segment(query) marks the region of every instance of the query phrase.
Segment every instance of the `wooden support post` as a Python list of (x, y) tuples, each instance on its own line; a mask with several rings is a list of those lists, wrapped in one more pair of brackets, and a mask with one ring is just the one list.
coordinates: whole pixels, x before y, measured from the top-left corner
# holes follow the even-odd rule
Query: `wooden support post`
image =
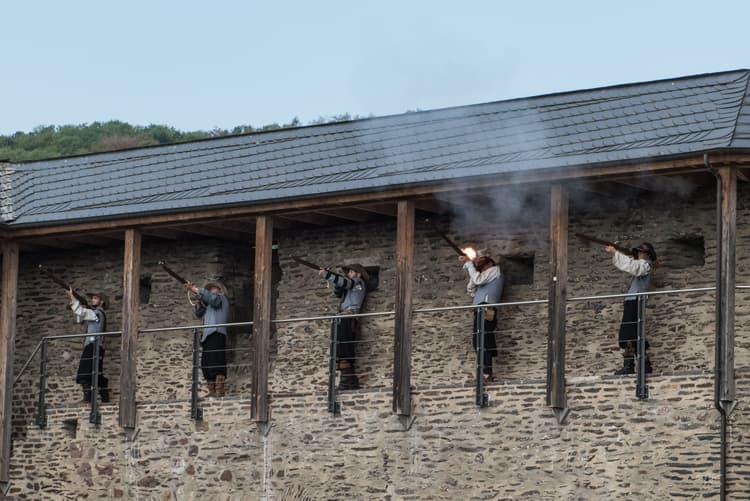
[(12, 395), (14, 375), (14, 367), (16, 320), (17, 292), (19, 261), (19, 247), (16, 241), (6, 241), (1, 244), (2, 252), (2, 272), (0, 318), (0, 400), (1, 405), (0, 410), (0, 423), (3, 427), (0, 436), (0, 489), (5, 493), (9, 484), (9, 476), (11, 453), (12, 405)]
[(271, 329), (272, 301), (272, 254), (273, 220), (270, 216), (259, 216), (256, 220), (256, 232), (254, 286), (253, 345), (254, 346), (253, 367), (251, 417), (258, 423), (267, 423), (269, 418), (268, 397), (269, 350)]
[(119, 411), (119, 423), (121, 427), (133, 429), (136, 425), (136, 395), (137, 345), (139, 314), (139, 289), (141, 262), (141, 232), (136, 229), (126, 229), (125, 232), (124, 249), (123, 284), (122, 317), (120, 390)]
[(411, 355), (412, 309), (412, 293), (414, 277), (414, 252), (415, 206), (413, 201), (409, 200), (398, 201), (397, 210), (396, 268), (394, 355), (393, 409), (398, 415), (408, 417), (412, 414), (410, 388), (411, 373), (410, 369)]
[(567, 284), (568, 266), (567, 252), (568, 240), (568, 201), (567, 190), (560, 183), (552, 186), (550, 204), (550, 269), (548, 323), (547, 391), (546, 402), (553, 410), (560, 424), (563, 423), (568, 413), (565, 388), (565, 350)]
[(717, 244), (716, 297), (715, 388), (715, 406), (728, 417), (736, 405), (735, 382), (734, 373), (735, 287), (736, 276), (735, 271), (736, 218), (737, 200), (737, 169), (730, 167), (717, 168)]

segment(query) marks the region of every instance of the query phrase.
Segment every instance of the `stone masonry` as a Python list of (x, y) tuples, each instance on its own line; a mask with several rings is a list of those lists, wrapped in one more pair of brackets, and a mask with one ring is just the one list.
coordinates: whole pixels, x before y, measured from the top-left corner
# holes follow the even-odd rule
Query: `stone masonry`
[[(21, 499), (115, 498), (134, 499), (613, 499), (719, 498), (719, 415), (713, 406), (714, 295), (706, 292), (649, 297), (646, 324), (654, 367), (648, 401), (635, 400), (635, 379), (611, 376), (622, 360), (616, 342), (623, 300), (570, 301), (568, 308), (566, 369), (570, 417), (560, 427), (545, 404), (547, 304), (501, 307), (495, 373), (498, 382), (488, 385), (491, 407), (479, 410), (473, 404), (474, 353), (471, 347), (471, 312), (415, 313), (413, 325), (412, 379), (415, 419), (408, 429), (391, 412), (393, 316), (385, 315), (363, 319), (357, 353), (362, 390), (341, 394), (342, 416), (333, 418), (326, 410), (329, 320), (283, 323), (274, 325), (270, 379), (272, 428), (264, 435), (250, 419), (251, 325), (232, 328), (229, 338), (229, 398), (204, 402), (205, 419), (197, 424), (190, 420), (189, 398), (193, 331), (141, 333), (138, 340), (138, 429), (133, 439), (117, 426), (119, 336), (106, 338), (105, 372), (114, 391), (112, 404), (102, 407), (103, 425), (91, 426), (74, 379), (82, 340), (50, 341), (46, 393), (49, 424), (45, 430), (35, 427), (39, 359), (34, 357), (14, 388), (14, 433), (11, 496)], [(572, 235), (577, 232), (628, 243), (653, 241), (663, 265), (655, 272), (654, 291), (712, 286), (716, 257), (714, 189), (708, 188), (682, 198), (663, 193), (607, 202), (571, 193), (568, 291), (571, 298), (625, 292), (629, 277), (615, 269), (601, 246), (585, 244)], [(366, 312), (393, 311), (395, 278), (395, 223), (373, 223), (276, 234), (275, 315), (278, 319), (334, 314), (338, 300), (315, 271), (293, 262), (292, 255), (330, 266), (355, 262), (379, 268), (379, 286), (366, 299)], [(141, 328), (196, 325), (182, 287), (156, 264), (161, 259), (196, 283), (218, 277), (229, 287), (236, 322), (252, 322), (253, 244), (209, 239), (173, 243), (143, 239)], [(103, 290), (109, 297), (109, 331), (120, 329), (122, 243), (106, 247), (21, 256), (15, 369), (27, 361), (42, 336), (83, 332), (66, 308), (66, 293), (35, 271), (40, 262), (82, 291)], [(496, 254), (533, 256), (532, 283), (507, 283), (504, 303), (546, 299), (548, 284), (548, 209), (543, 208), (520, 223), (502, 214), (484, 214), (455, 225), (456, 217), (435, 220), (459, 243), (490, 248)], [(414, 308), (468, 305), (465, 274), (455, 255), (430, 226), (416, 222)], [(738, 406), (731, 418), (728, 484), (732, 498), (750, 497), (749, 415), (746, 403), (750, 395), (750, 296), (737, 292), (736, 354)], [(748, 188), (740, 184), (737, 239), (737, 284), (750, 284), (750, 230), (746, 227)], [(696, 262), (684, 257), (685, 242), (703, 242)]]

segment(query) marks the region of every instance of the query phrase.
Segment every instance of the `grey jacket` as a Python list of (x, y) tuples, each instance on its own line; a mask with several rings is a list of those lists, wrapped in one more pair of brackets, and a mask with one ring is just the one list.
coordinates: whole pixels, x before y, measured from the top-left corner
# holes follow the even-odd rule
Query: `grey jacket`
[[(650, 261), (642, 259), (636, 259), (616, 251), (613, 255), (613, 264), (620, 270), (630, 274), (632, 277), (627, 293), (638, 293), (647, 292), (650, 287), (652, 278), (651, 273), (653, 265)], [(625, 300), (635, 300), (638, 296), (626, 296)]]
[[(101, 333), (106, 331), (106, 315), (102, 307), (97, 307), (93, 309), (84, 308), (76, 298), (71, 303), (71, 309), (77, 317), (77, 322), (82, 324), (85, 320), (87, 324), (87, 334), (94, 334)], [(84, 347), (89, 344), (94, 342), (97, 336), (86, 336), (84, 340)]]
[[(204, 325), (224, 324), (229, 322), (230, 309), (229, 302), (225, 295), (209, 291), (204, 288), (199, 288), (198, 291), (201, 301), (199, 305), (195, 306), (195, 314), (197, 318), (203, 318)], [(227, 334), (227, 328), (223, 326), (219, 327), (205, 327), (200, 342), (204, 342), (209, 335), (215, 332), (225, 335)]]
[(359, 313), (366, 295), (366, 287), (365, 282), (361, 278), (351, 279), (326, 270), (324, 279), (333, 283), (335, 287), (346, 290), (340, 306), (340, 311), (344, 311), (351, 310), (352, 313)]

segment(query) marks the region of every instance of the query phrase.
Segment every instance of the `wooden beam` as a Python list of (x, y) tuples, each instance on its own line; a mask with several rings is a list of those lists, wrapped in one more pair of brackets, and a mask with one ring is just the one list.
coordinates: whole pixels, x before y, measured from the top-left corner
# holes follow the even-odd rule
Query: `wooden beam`
[(395, 309), (394, 356), (393, 411), (399, 415), (407, 417), (411, 415), (411, 372), (410, 368), (411, 358), (412, 310), (412, 293), (414, 278), (414, 243), (415, 221), (415, 203), (410, 200), (398, 201), (397, 235), (396, 242), (396, 276)]
[(220, 228), (216, 226), (198, 223), (181, 226), (179, 231), (215, 238), (226, 240), (242, 242), (247, 242), (247, 235), (244, 236), (235, 231)]
[(2, 250), (2, 274), (0, 314), (0, 401), (2, 405), (0, 409), (0, 423), (3, 427), (0, 436), (0, 483), (6, 488), (10, 480), (11, 441), (12, 419), (12, 398), (14, 374), (15, 337), (16, 333), (17, 298), (18, 275), (19, 265), (19, 244), (14, 241), (4, 241), (0, 246)]
[(69, 239), (67, 235), (59, 238), (51, 237), (29, 240), (29, 243), (50, 248), (61, 249), (65, 249), (67, 250), (76, 248), (82, 245)]
[(185, 238), (189, 233), (176, 230), (171, 228), (161, 227), (154, 227), (152, 228), (144, 228), (141, 232), (143, 236), (175, 241)]
[(563, 422), (568, 413), (565, 388), (565, 349), (568, 260), (568, 198), (566, 188), (559, 184), (554, 184), (551, 189), (550, 210), (550, 271), (548, 313), (547, 391), (546, 402), (554, 411), (559, 423)]
[(304, 213), (288, 213), (280, 214), (276, 217), (290, 221), (316, 226), (331, 226), (345, 224), (349, 224), (352, 222), (339, 218), (326, 215), (319, 213), (310, 213), (309, 211)]
[(316, 214), (320, 214), (352, 222), (362, 223), (374, 220), (372, 212), (357, 209), (352, 207), (353, 208), (337, 209), (326, 209), (313, 211)]
[(369, 204), (357, 207), (361, 210), (374, 213), (379, 215), (383, 215), (391, 217), (397, 217), (397, 209), (395, 204), (391, 203), (381, 203), (377, 204)]
[[(379, 191), (355, 193), (328, 194), (316, 198), (260, 203), (235, 207), (196, 210), (176, 213), (143, 216), (32, 228), (7, 228), (0, 232), (0, 238), (13, 238), (83, 232), (184, 222), (210, 221), (219, 218), (275, 213), (292, 210), (305, 211), (309, 210), (384, 203), (406, 198), (437, 193), (474, 189), (483, 187), (556, 182), (578, 178), (602, 179), (614, 176), (631, 175), (635, 172), (669, 173), (687, 169), (691, 172), (706, 169), (703, 154), (697, 156), (651, 162), (629, 163), (581, 168), (573, 167), (531, 170), (509, 176), (483, 176), (479, 178), (430, 184), (400, 188), (385, 192)], [(711, 162), (716, 166), (727, 164), (750, 164), (750, 156), (739, 154), (711, 154)]]
[(736, 237), (737, 189), (737, 173), (734, 167), (720, 167), (717, 171), (717, 246), (716, 293), (716, 326), (715, 359), (716, 374), (715, 385), (715, 406), (728, 416), (736, 406), (734, 354), (735, 313), (736, 257), (735, 251)]
[(121, 427), (133, 429), (136, 424), (136, 388), (137, 346), (139, 311), (139, 282), (141, 263), (141, 235), (139, 231), (134, 229), (127, 229), (125, 233), (123, 281), (122, 317), (120, 390), (119, 413), (119, 423)]
[(433, 214), (445, 214), (449, 211), (446, 210), (445, 204), (441, 203), (433, 198), (422, 198), (414, 200), (415, 204), (415, 208), (421, 211), (426, 212)]
[(254, 287), (253, 341), (254, 347), (251, 416), (257, 423), (267, 423), (269, 418), (268, 407), (268, 381), (270, 336), (271, 332), (272, 300), (272, 257), (273, 219), (269, 216), (259, 216), (256, 220)]

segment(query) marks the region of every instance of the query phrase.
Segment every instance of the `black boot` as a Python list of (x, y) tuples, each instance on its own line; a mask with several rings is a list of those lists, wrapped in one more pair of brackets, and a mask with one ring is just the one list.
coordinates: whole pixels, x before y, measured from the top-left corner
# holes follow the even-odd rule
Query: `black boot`
[(635, 373), (635, 362), (634, 358), (630, 357), (625, 357), (623, 360), (623, 368), (617, 371), (613, 374), (617, 375), (629, 375)]
[(341, 370), (341, 377), (339, 387), (340, 390), (355, 390), (359, 388), (358, 378), (355, 372), (353, 365), (343, 362)]
[(91, 387), (86, 385), (82, 385), (83, 393), (83, 403), (90, 403), (91, 401), (92, 394), (91, 389)]

